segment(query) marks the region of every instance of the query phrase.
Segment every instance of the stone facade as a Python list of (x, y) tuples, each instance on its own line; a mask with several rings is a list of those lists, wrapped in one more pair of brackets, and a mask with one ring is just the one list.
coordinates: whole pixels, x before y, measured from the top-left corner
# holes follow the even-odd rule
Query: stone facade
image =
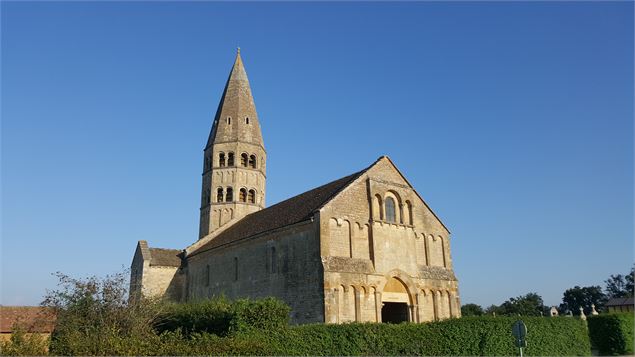
[[(253, 99), (242, 60), (238, 54), (221, 100), (204, 154), (200, 239), (182, 251), (149, 249), (144, 241), (139, 242), (132, 266), (131, 291), (175, 300), (202, 299), (222, 294), (230, 298), (276, 296), (291, 306), (293, 323), (321, 322), (340, 323), (352, 321), (371, 322), (430, 321), (461, 316), (458, 283), (453, 271), (450, 249), (450, 233), (388, 157), (382, 157), (365, 169), (279, 203), (265, 209), (266, 155)], [(227, 200), (227, 188), (232, 188), (232, 196)], [(230, 152), (234, 154), (232, 163), (228, 162)], [(153, 260), (160, 252), (163, 258)]]
[[(387, 157), (382, 157), (320, 210), (320, 241), (324, 271), (325, 316), (327, 322), (368, 321), (382, 321), (382, 307), (387, 303), (399, 303), (408, 305), (408, 320), (419, 322), (460, 316), (460, 304), (458, 294), (458, 284), (454, 275), (450, 256), (448, 231)], [(394, 202), (394, 210), (386, 205), (389, 200)]]

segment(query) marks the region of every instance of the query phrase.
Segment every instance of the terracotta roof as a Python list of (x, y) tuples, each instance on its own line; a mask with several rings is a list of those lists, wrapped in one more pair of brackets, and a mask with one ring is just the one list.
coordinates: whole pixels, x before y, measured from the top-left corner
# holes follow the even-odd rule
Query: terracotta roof
[(149, 248), (151, 257), (150, 264), (152, 266), (166, 266), (179, 267), (181, 264), (181, 260), (179, 256), (181, 252), (180, 250), (173, 249), (153, 248)]
[(635, 305), (634, 298), (632, 297), (625, 297), (621, 298), (613, 298), (609, 299), (605, 306), (620, 306)]
[(366, 169), (334, 181), (283, 201), (265, 209), (258, 211), (248, 215), (208, 242), (191, 253), (190, 256), (224, 245), (265, 232), (304, 221), (309, 220), (315, 211), (319, 209), (329, 201), (338, 193), (354, 180), (369, 169)]
[(27, 332), (48, 333), (52, 332), (54, 328), (56, 319), (52, 310), (48, 308), (36, 306), (0, 306), (0, 333), (11, 333), (15, 324), (17, 324), (26, 330)]

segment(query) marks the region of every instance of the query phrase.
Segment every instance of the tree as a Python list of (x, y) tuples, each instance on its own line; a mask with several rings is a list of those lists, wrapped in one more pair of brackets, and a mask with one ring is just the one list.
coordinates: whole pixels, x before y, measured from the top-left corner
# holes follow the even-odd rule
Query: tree
[(511, 298), (502, 304), (501, 307), (504, 315), (512, 316), (516, 315), (527, 316), (539, 316), (544, 313), (547, 309), (541, 296), (534, 292), (514, 298)]
[(160, 313), (161, 304), (143, 299), (128, 302), (128, 284), (126, 280), (127, 274), (123, 272), (103, 278), (91, 277), (84, 279), (75, 279), (59, 272), (54, 274), (59, 279), (58, 288), (48, 292), (42, 305), (50, 308), (56, 313), (57, 319), (55, 329), (51, 337), (51, 352), (60, 355), (107, 355), (117, 351), (124, 354), (140, 354), (142, 350), (116, 350), (122, 348), (124, 339), (136, 339), (142, 341), (148, 341), (154, 336), (153, 323)]
[(547, 314), (548, 309), (544, 304), (542, 297), (536, 293), (531, 292), (525, 295), (509, 299), (499, 306), (495, 305), (492, 305), (485, 309), (485, 314), (489, 315), (510, 316), (515, 316), (519, 315), (524, 316), (539, 316), (542, 314)]
[(634, 286), (635, 264), (631, 269), (630, 273), (626, 275), (619, 274), (615, 275), (611, 275), (609, 279), (605, 280), (606, 286), (606, 294), (609, 298), (632, 297), (634, 294)]
[(479, 305), (471, 303), (472, 304), (466, 304), (461, 306), (461, 315), (464, 316), (480, 316), (484, 314), (483, 308)]
[(499, 306), (492, 304), (485, 309), (484, 313), (487, 315), (504, 315), (504, 310)]
[(596, 310), (602, 310), (607, 299), (600, 286), (596, 286), (582, 287), (576, 286), (573, 288), (569, 289), (564, 292), (562, 301), (563, 301), (559, 308), (561, 313), (566, 313), (566, 311), (570, 311), (575, 315), (580, 315), (579, 308), (582, 307), (586, 315), (590, 314), (592, 310), (591, 305), (595, 305)]

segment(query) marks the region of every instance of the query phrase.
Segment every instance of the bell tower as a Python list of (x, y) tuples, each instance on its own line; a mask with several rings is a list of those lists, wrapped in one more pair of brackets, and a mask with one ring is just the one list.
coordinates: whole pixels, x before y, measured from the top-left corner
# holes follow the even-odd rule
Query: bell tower
[(238, 220), (249, 214), (262, 209), (265, 205), (266, 155), (258, 117), (249, 82), (240, 54), (239, 48), (216, 112), (207, 144), (204, 150), (204, 158), (201, 200), (199, 239), (208, 235), (232, 220)]

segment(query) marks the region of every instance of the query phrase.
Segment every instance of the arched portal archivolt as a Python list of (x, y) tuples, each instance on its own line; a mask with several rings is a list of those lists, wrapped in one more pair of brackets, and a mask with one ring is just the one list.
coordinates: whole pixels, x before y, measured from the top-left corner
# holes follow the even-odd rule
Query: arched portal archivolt
[(411, 299), (407, 289), (404, 283), (400, 279), (393, 277), (389, 278), (384, 287), (382, 294), (382, 302), (398, 302), (402, 303), (411, 304)]
[(416, 296), (413, 292), (413, 286), (407, 277), (400, 272), (395, 272), (399, 274), (390, 274), (387, 278), (382, 290), (381, 297), (381, 322), (397, 323), (407, 321), (415, 322), (416, 318), (414, 314), (414, 308)]
[(394, 269), (389, 272), (385, 275), (386, 281), (378, 286), (377, 290), (382, 292), (382, 295), (386, 290), (386, 286), (388, 286), (388, 283), (392, 281), (391, 279), (395, 279), (400, 282), (405, 289), (409, 299), (408, 303), (412, 304), (415, 298), (417, 291), (416, 286), (408, 274), (399, 269)]

